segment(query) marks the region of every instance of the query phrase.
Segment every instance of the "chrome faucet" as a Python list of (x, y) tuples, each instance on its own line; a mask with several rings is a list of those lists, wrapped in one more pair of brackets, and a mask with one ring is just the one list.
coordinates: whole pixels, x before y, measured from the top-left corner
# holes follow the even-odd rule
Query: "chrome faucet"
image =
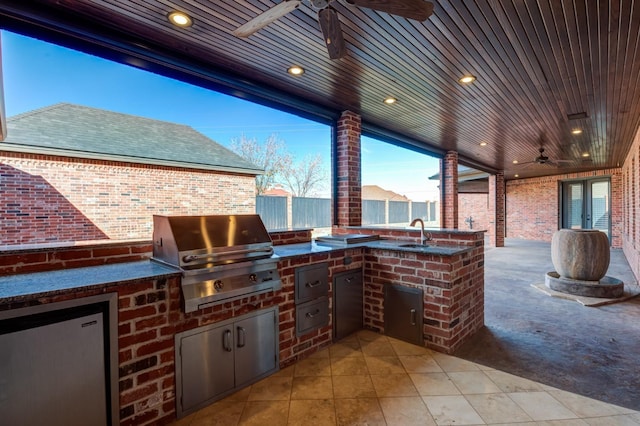
[(418, 223), (420, 223), (421, 232), (420, 237), (420, 244), (425, 245), (426, 245), (427, 241), (431, 241), (432, 240), (432, 236), (430, 232), (425, 233), (423, 220), (419, 218), (415, 218), (410, 224), (410, 226), (414, 226)]

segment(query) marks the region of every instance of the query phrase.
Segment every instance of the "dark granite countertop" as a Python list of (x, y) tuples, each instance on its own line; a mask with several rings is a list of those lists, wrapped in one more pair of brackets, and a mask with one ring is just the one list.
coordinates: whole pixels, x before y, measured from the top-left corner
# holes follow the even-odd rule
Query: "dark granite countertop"
[[(32, 298), (55, 295), (71, 290), (81, 290), (96, 286), (147, 279), (152, 279), (180, 274), (179, 270), (151, 261), (132, 262), (32, 273), (11, 275), (0, 278), (0, 304), (10, 303), (18, 299), (27, 297)], [(354, 248), (383, 249), (424, 254), (451, 256), (471, 250), (471, 247), (457, 247), (432, 245), (424, 247), (402, 247), (411, 241), (379, 239), (381, 240), (350, 244), (318, 243), (314, 242), (293, 244), (274, 247), (274, 258), (292, 258), (298, 256), (329, 252)]]
[(133, 262), (67, 269), (52, 271), (13, 275), (0, 277), (0, 304), (11, 303), (14, 299), (29, 296), (30, 298), (53, 295), (71, 290), (78, 290), (90, 287), (121, 282), (127, 282), (145, 279), (152, 279), (180, 274), (178, 270), (150, 261)]
[[(423, 246), (417, 246), (411, 241), (384, 239), (380, 240), (349, 244), (335, 243), (316, 242), (293, 244), (274, 247), (275, 256), (281, 258), (289, 258), (304, 255), (323, 253), (354, 248), (386, 249), (390, 250), (424, 254), (428, 254), (450, 256), (466, 252), (474, 247), (462, 246), (445, 246), (434, 244)], [(405, 246), (410, 243), (412, 246)]]

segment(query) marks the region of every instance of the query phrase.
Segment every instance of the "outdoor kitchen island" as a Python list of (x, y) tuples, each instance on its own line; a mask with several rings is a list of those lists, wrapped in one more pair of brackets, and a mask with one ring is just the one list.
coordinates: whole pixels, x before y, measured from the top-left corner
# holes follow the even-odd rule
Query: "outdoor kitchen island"
[[(377, 229), (373, 232), (398, 241), (384, 240), (346, 246), (317, 244), (311, 240), (311, 230), (272, 233), (282, 286), (280, 290), (263, 293), (185, 314), (182, 304), (179, 274), (162, 265), (153, 265), (147, 260), (132, 262), (132, 253), (143, 253), (150, 248), (148, 241), (135, 246), (131, 243), (77, 247), (41, 249), (30, 253), (18, 250), (0, 255), (0, 268), (13, 275), (0, 277), (0, 312), (110, 293), (117, 293), (117, 316), (119, 415), (120, 424), (165, 424), (176, 418), (176, 379), (175, 336), (179, 333), (276, 307), (280, 368), (292, 364), (331, 344), (333, 337), (331, 309), (334, 294), (332, 286), (328, 287), (329, 322), (305, 334), (296, 334), (296, 311), (295, 280), (298, 268), (327, 264), (328, 284), (340, 273), (362, 271), (364, 287), (364, 326), (380, 332), (384, 330), (384, 286), (395, 284), (424, 289), (424, 342), (428, 347), (445, 352), (453, 351), (483, 325), (483, 232), (433, 231), (432, 248), (399, 247), (416, 240), (417, 230)], [(87, 255), (87, 265), (103, 264), (75, 269), (58, 269), (66, 264), (63, 259), (73, 259), (74, 265), (83, 266), (78, 258)], [(126, 263), (112, 264), (118, 255), (127, 259)], [(362, 228), (359, 233), (370, 232)]]

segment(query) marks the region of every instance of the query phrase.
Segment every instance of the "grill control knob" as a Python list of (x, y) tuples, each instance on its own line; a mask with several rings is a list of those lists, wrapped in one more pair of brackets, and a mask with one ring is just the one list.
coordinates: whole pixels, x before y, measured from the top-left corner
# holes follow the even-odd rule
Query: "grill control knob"
[(251, 282), (255, 282), (253, 283), (257, 282), (257, 275), (254, 273), (253, 273), (249, 275), (249, 281)]
[(218, 279), (214, 281), (214, 289), (218, 290), (222, 290), (224, 286), (223, 281)]

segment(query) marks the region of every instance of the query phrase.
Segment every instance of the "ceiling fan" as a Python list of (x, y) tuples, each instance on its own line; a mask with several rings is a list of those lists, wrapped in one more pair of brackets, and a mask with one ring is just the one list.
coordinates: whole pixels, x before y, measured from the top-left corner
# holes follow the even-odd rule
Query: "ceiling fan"
[[(318, 21), (326, 44), (330, 59), (338, 59), (343, 57), (345, 53), (345, 45), (337, 12), (331, 5), (335, 0), (307, 0), (314, 9), (318, 10)], [(343, 0), (348, 4), (366, 8), (420, 21), (426, 20), (433, 13), (433, 3), (423, 0)], [(303, 0), (285, 0), (258, 15), (233, 31), (234, 36), (245, 38), (299, 7)]]
[(535, 164), (552, 166), (555, 167), (559, 167), (561, 163), (572, 163), (572, 160), (552, 160), (544, 154), (545, 149), (541, 146), (538, 150), (539, 154), (533, 161), (521, 163), (516, 164), (519, 166)]

